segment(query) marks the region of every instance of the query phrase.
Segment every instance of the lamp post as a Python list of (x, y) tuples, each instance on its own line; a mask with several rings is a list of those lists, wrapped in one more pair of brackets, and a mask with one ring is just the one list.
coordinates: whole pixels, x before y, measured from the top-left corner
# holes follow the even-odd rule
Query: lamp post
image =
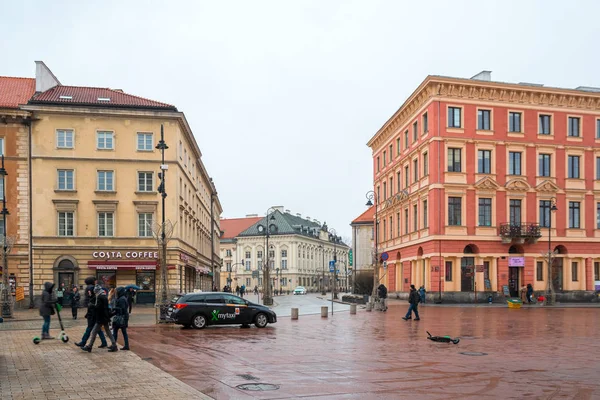
[(323, 261), (322, 269), (321, 288), (321, 295), (326, 295), (325, 286), (325, 279), (324, 281), (325, 275), (325, 247), (322, 243), (318, 246), (321, 250), (322, 254), (322, 263)]
[(266, 226), (258, 225), (258, 230), (260, 234), (264, 233), (266, 236), (266, 264), (263, 271), (263, 282), (265, 286), (264, 290), (263, 299), (263, 305), (273, 305), (273, 300), (270, 288), (270, 278), (269, 280), (270, 266), (269, 241), (271, 230), (270, 221), (275, 221), (275, 217), (273, 214), (276, 210), (275, 208), (271, 207), (267, 210), (265, 222)]
[(230, 287), (231, 287), (232, 282), (231, 273), (234, 269), (235, 268), (237, 272), (237, 265), (245, 265), (241, 262), (236, 262), (238, 263), (235, 263), (228, 268), (228, 277), (227, 282)]
[(161, 262), (161, 272), (163, 283), (161, 293), (161, 303), (165, 304), (168, 300), (167, 289), (168, 281), (167, 254), (167, 247), (165, 230), (166, 228), (165, 204), (165, 200), (167, 196), (166, 189), (166, 172), (169, 168), (165, 163), (165, 158), (164, 154), (165, 150), (169, 148), (164, 140), (164, 128), (161, 123), (161, 138), (155, 148), (161, 151), (161, 167), (160, 165), (161, 172), (157, 175), (161, 182), (157, 191), (161, 194), (162, 204), (162, 217), (161, 234), (160, 236), (162, 249)]
[(333, 264), (334, 268), (333, 275), (332, 300), (332, 314), (333, 312), (333, 299), (338, 299), (337, 288), (336, 289), (337, 277), (337, 254), (336, 247), (337, 237), (337, 233), (335, 229), (331, 228), (330, 227), (329, 232), (331, 235), (333, 243)]
[(2, 260), (2, 300), (1, 315), (6, 318), (13, 318), (12, 307), (12, 295), (10, 287), (8, 267), (8, 253), (10, 250), (6, 230), (6, 220), (8, 215), (10, 214), (6, 207), (6, 178), (7, 174), (4, 163), (4, 155), (2, 155), (0, 173), (3, 192), (2, 203), (2, 209), (0, 212), (3, 218), (2, 223), (3, 228), (2, 243), (3, 247)]
[(378, 267), (379, 262), (378, 251), (378, 197), (375, 192), (373, 190), (366, 192), (366, 197), (368, 200), (366, 206), (370, 207), (374, 205), (375, 207), (374, 239), (375, 241), (374, 252), (374, 277), (372, 294), (372, 298), (371, 302), (373, 307), (378, 294), (377, 293), (377, 284), (379, 280), (378, 276), (379, 272)]
[(558, 210), (556, 203), (556, 198), (552, 197), (550, 200), (550, 208), (548, 214), (548, 278), (546, 298), (546, 302), (551, 304), (555, 304), (556, 293), (553, 287), (552, 274), (552, 259), (553, 253), (551, 249), (552, 223), (552, 213)]

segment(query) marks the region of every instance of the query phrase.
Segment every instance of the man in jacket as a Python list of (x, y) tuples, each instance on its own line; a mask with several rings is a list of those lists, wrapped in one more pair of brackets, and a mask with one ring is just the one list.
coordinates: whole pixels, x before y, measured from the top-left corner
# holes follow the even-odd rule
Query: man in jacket
[(387, 289), (384, 284), (380, 284), (378, 288), (377, 287), (378, 292), (378, 296), (381, 300), (382, 308), (381, 310), (385, 312), (386, 310), (387, 312)]
[(108, 300), (104, 290), (101, 286), (97, 285), (94, 287), (95, 303), (94, 312), (95, 310), (96, 323), (92, 331), (90, 343), (82, 348), (83, 351), (91, 352), (97, 333), (103, 328), (106, 334), (111, 341), (111, 345), (108, 349), (109, 352), (116, 352), (118, 349), (114, 338), (109, 328), (110, 315), (108, 305)]
[(415, 319), (416, 321), (420, 320), (418, 312), (419, 295), (414, 285), (410, 284), (410, 292), (408, 302), (409, 302), (409, 306), (407, 314), (401, 319), (406, 320), (412, 319), (412, 312), (414, 311), (415, 315)]
[(126, 294), (126, 298), (128, 303), (128, 312), (131, 313), (132, 313), (132, 308), (134, 300), (134, 298), (136, 294), (135, 290), (131, 287), (127, 290)]
[[(84, 347), (96, 323), (94, 285), (95, 279), (88, 280), (89, 278), (85, 280), (88, 285), (86, 288), (85, 297), (87, 305), (87, 311), (85, 317), (87, 321), (87, 327), (81, 340), (79, 343), (74, 344), (79, 347)], [(108, 347), (103, 331), (99, 331), (98, 334), (100, 338), (101, 344), (98, 348), (103, 348)]]
[(74, 286), (72, 290), (71, 297), (71, 303), (72, 313), (73, 319), (77, 319), (78, 307), (79, 307), (80, 299), (80, 294), (79, 294), (77, 286)]
[(122, 287), (117, 287), (117, 299), (114, 310), (115, 312), (115, 317), (113, 320), (113, 334), (115, 341), (117, 341), (119, 328), (122, 331), (124, 340), (124, 345), (120, 350), (130, 350), (129, 346), (127, 330), (129, 317), (127, 300), (126, 293), (126, 289)]
[(42, 293), (40, 309), (39, 310), (40, 316), (42, 316), (44, 321), (42, 328), (42, 340), (54, 338), (50, 336), (49, 332), (51, 317), (54, 313), (54, 310), (56, 301), (53, 297), (53, 292), (54, 284), (50, 282), (44, 282), (44, 290)]

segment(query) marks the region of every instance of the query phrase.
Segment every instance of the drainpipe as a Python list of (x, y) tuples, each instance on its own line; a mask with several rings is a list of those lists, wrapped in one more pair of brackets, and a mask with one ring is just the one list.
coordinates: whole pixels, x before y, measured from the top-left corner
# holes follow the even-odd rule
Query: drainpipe
[(29, 241), (28, 245), (29, 259), (29, 309), (35, 308), (33, 286), (34, 286), (33, 267), (33, 249), (32, 222), (33, 218), (32, 211), (32, 196), (33, 198), (32, 188), (32, 120), (31, 116), (26, 122), (28, 129), (28, 190), (29, 194), (28, 199), (29, 227)]
[[(438, 298), (437, 303), (442, 303), (442, 282), (441, 278), (442, 274), (442, 254), (441, 223), (442, 207), (441, 188), (439, 188), (438, 202), (439, 202), (438, 228), (439, 246), (438, 278), (439, 286), (439, 294)], [(440, 160), (441, 156), (441, 149), (440, 140), (437, 141), (438, 155), (437, 159), (438, 163), (438, 184), (442, 185), (441, 184), (441, 164)], [(438, 108), (437, 129), (437, 135), (441, 140), (440, 127), (440, 121), (441, 117), (440, 110), (440, 102), (439, 97), (437, 103)], [(439, 88), (438, 90), (438, 96), (440, 95)]]

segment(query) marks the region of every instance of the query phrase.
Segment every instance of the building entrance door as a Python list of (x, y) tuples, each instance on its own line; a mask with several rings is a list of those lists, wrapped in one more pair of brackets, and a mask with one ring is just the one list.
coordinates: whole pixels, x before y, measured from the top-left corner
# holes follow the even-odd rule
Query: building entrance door
[(473, 283), (475, 271), (474, 262), (474, 257), (463, 257), (461, 260), (461, 292), (469, 292), (473, 291)]
[(519, 268), (517, 267), (509, 267), (509, 288), (510, 296), (513, 297), (519, 297)]
[(58, 284), (55, 288), (61, 287), (63, 283), (66, 290), (63, 294), (62, 304), (63, 306), (70, 305), (70, 301), (74, 282), (74, 273), (70, 272), (59, 272), (58, 277)]
[(552, 282), (554, 291), (558, 292), (562, 292), (563, 288), (563, 258), (554, 258), (552, 266)]

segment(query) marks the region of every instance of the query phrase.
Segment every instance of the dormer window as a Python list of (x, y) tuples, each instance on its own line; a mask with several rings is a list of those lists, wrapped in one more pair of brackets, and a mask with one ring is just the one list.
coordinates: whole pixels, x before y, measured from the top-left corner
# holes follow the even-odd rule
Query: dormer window
[(98, 97), (97, 100), (103, 102), (110, 102), (111, 100), (110, 98), (102, 97)]
[(72, 96), (68, 95), (62, 95), (58, 97), (61, 99), (68, 100), (72, 100), (73, 98)]

